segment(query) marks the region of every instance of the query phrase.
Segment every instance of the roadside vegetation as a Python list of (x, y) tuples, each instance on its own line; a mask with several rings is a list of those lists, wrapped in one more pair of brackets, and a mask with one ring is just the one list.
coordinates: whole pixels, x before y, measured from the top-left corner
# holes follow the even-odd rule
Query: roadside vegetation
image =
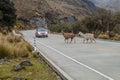
[[(32, 29), (35, 27), (31, 25), (30, 26), (27, 20), (23, 19), (19, 19), (19, 21), (16, 18), (17, 15), (15, 14), (16, 10), (15, 11), (14, 4), (10, 1), (12, 0), (0, 0), (0, 80), (57, 80), (58, 76), (56, 75), (54, 71), (51, 70), (47, 64), (38, 57), (38, 54), (31, 52), (34, 50), (32, 46), (22, 38), (16, 39), (15, 40), (15, 36), (12, 33), (12, 29)], [(95, 37), (105, 39), (120, 40), (120, 12), (113, 13), (109, 11), (102, 9), (99, 10), (99, 11), (94, 14), (94, 16), (89, 16), (73, 24), (67, 24), (65, 23), (53, 25), (48, 28), (53, 32), (58, 32), (59, 34), (62, 30), (66, 32), (70, 32), (72, 31), (77, 34), (80, 30), (81, 31), (84, 33), (90, 32), (95, 34)], [(33, 65), (27, 66), (23, 66), (21, 63), (23, 62), (29, 62)], [(24, 22), (19, 22), (21, 21), (23, 21)], [(18, 32), (15, 33), (19, 33), (19, 30)], [(20, 70), (17, 69), (19, 68)]]
[[(7, 34), (9, 35), (5, 35), (1, 33), (0, 34), (0, 80), (19, 80), (17, 79), (22, 80), (57, 80), (57, 75), (48, 67), (46, 63), (39, 59), (38, 61), (38, 55), (36, 53), (32, 53), (33, 49), (33, 47), (28, 43), (24, 40), (23, 39), (15, 41), (14, 42), (14, 38), (12, 34), (12, 33)], [(34, 65), (25, 67), (25, 69), (18, 71), (13, 71), (12, 69), (23, 61), (26, 61), (24, 60), (28, 60)]]
[(12, 34), (13, 33), (8, 33), (8, 35), (3, 35), (5, 34), (0, 33), (0, 58), (6, 58), (4, 57), (11, 58), (25, 57), (29, 56), (29, 54), (33, 51), (33, 47), (25, 41), (22, 39), (14, 40), (14, 38)]
[(62, 23), (54, 25), (53, 25), (50, 27), (48, 28), (53, 32), (61, 32), (61, 30), (63, 30), (67, 32), (73, 31), (74, 33), (78, 34), (79, 31), (82, 31), (84, 33), (94, 33), (96, 38), (107, 39), (116, 40), (120, 40), (120, 12), (114, 12), (108, 11), (104, 9), (98, 9), (98, 11), (93, 14), (95, 15), (88, 16), (83, 19), (84, 20), (79, 20), (76, 22), (72, 24)]
[[(15, 15), (16, 9), (15, 11), (14, 4), (10, 1), (12, 0), (0, 0), (0, 80), (57, 80), (57, 76), (55, 72), (42, 60), (39, 58), (37, 53), (32, 53), (32, 52), (34, 49), (28, 42), (21, 38), (15, 38), (15, 37), (12, 32), (13, 29), (24, 28), (24, 29), (28, 29), (29, 27), (25, 25), (22, 27), (16, 24), (16, 13)], [(19, 31), (16, 30), (16, 33), (18, 33), (22, 35)]]

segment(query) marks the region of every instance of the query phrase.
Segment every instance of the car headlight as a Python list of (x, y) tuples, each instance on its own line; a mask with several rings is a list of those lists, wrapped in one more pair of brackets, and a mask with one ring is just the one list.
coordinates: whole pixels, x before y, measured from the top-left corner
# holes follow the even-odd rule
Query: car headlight
[(38, 34), (41, 34), (39, 31)]
[(45, 32), (45, 34), (48, 34), (48, 32)]

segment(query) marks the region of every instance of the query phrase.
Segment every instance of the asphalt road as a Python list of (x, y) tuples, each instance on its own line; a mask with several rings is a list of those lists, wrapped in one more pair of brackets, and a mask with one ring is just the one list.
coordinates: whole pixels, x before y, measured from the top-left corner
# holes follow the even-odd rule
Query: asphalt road
[[(96, 40), (96, 43), (83, 43), (82, 38), (76, 37), (76, 43), (66, 44), (62, 35), (51, 34), (50, 33), (48, 38), (36, 38), (36, 43), (38, 50), (39, 50), (50, 60), (67, 76), (69, 80), (71, 79), (72, 80), (120, 80), (120, 42), (109, 41), (105, 40)], [(22, 31), (23, 35), (24, 33), (24, 38), (33, 45), (34, 45), (34, 39), (35, 31), (33, 30), (30, 30), (26, 31)]]

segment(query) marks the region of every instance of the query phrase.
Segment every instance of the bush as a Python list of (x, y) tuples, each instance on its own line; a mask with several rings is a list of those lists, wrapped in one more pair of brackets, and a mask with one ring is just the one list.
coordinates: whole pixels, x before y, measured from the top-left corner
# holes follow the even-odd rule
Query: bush
[(0, 21), (3, 17), (3, 14), (1, 10), (0, 11)]
[(80, 21), (75, 22), (77, 23), (72, 24), (72, 28), (75, 33), (78, 33), (80, 31), (84, 32), (88, 32), (88, 30), (86, 26)]
[(25, 40), (25, 44), (28, 51), (31, 52), (34, 50), (33, 46), (32, 46), (27, 42)]
[(15, 38), (15, 42), (21, 42), (21, 37), (17, 36)]
[(109, 36), (105, 34), (100, 34), (98, 37), (98, 38), (103, 39), (109, 39)]
[(60, 32), (60, 28), (56, 25), (51, 25), (53, 26), (49, 27), (50, 31), (55, 32)]
[(72, 31), (72, 27), (68, 24), (66, 23), (62, 23), (64, 24), (54, 25), (49, 28), (52, 32), (61, 32), (62, 30), (66, 32), (71, 32)]
[(113, 32), (109, 32), (109, 36), (110, 38), (115, 36), (115, 32), (111, 31)]
[(14, 41), (14, 38), (10, 32), (7, 37), (7, 41), (11, 43), (15, 42)]
[(118, 24), (114, 27), (113, 31), (116, 33), (120, 34), (120, 24)]
[(29, 53), (29, 51), (24, 47), (22, 48), (18, 48), (14, 50), (14, 56), (13, 54), (14, 58), (19, 57), (28, 57)]
[(120, 35), (117, 34), (111, 39), (116, 40), (120, 40)]
[(38, 58), (39, 53), (37, 52), (33, 52), (35, 53), (32, 53), (33, 58)]
[(0, 10), (1, 14), (0, 12), (1, 19), (1, 23), (0, 24), (3, 26), (9, 26), (9, 27), (13, 26), (13, 25), (16, 21), (16, 16), (15, 12), (16, 12), (13, 2), (10, 0), (0, 0)]
[(1, 44), (0, 45), (0, 60), (2, 58), (9, 57), (10, 59), (11, 56), (9, 48), (7, 46), (9, 45)]
[(0, 58), (8, 57), (9, 58), (13, 58), (24, 57), (28, 57), (30, 52), (32, 52), (33, 48), (30, 44), (23, 40), (21, 40), (18, 44), (17, 42), (13, 43), (13, 38), (12, 34), (8, 34), (7, 36), (2, 36), (4, 35), (0, 34)]
[(5, 44), (0, 44), (0, 58), (8, 57), (9, 58), (13, 58), (24, 57), (28, 57), (30, 52), (28, 51), (26, 47), (20, 47), (20, 45), (14, 45), (7, 43), (3, 43)]

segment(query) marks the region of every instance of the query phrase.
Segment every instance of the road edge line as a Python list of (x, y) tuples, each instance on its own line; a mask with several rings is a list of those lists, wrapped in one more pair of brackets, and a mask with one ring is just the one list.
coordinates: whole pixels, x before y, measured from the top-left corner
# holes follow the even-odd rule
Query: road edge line
[(52, 47), (48, 46), (45, 44), (38, 41), (36, 41), (46, 47), (51, 49), (62, 55), (71, 60), (83, 66), (88, 69), (93, 71), (98, 74), (109, 80), (114, 80), (114, 79), (102, 73), (101, 72), (94, 69), (76, 60), (66, 55)]
[(63, 80), (75, 80), (73, 79), (66, 73), (61, 69), (53, 62), (43, 54), (45, 53), (43, 52), (37, 47), (37, 49), (39, 49), (40, 54), (39, 54), (43, 59), (44, 57), (44, 59), (51, 68), (61, 77), (62, 77)]

